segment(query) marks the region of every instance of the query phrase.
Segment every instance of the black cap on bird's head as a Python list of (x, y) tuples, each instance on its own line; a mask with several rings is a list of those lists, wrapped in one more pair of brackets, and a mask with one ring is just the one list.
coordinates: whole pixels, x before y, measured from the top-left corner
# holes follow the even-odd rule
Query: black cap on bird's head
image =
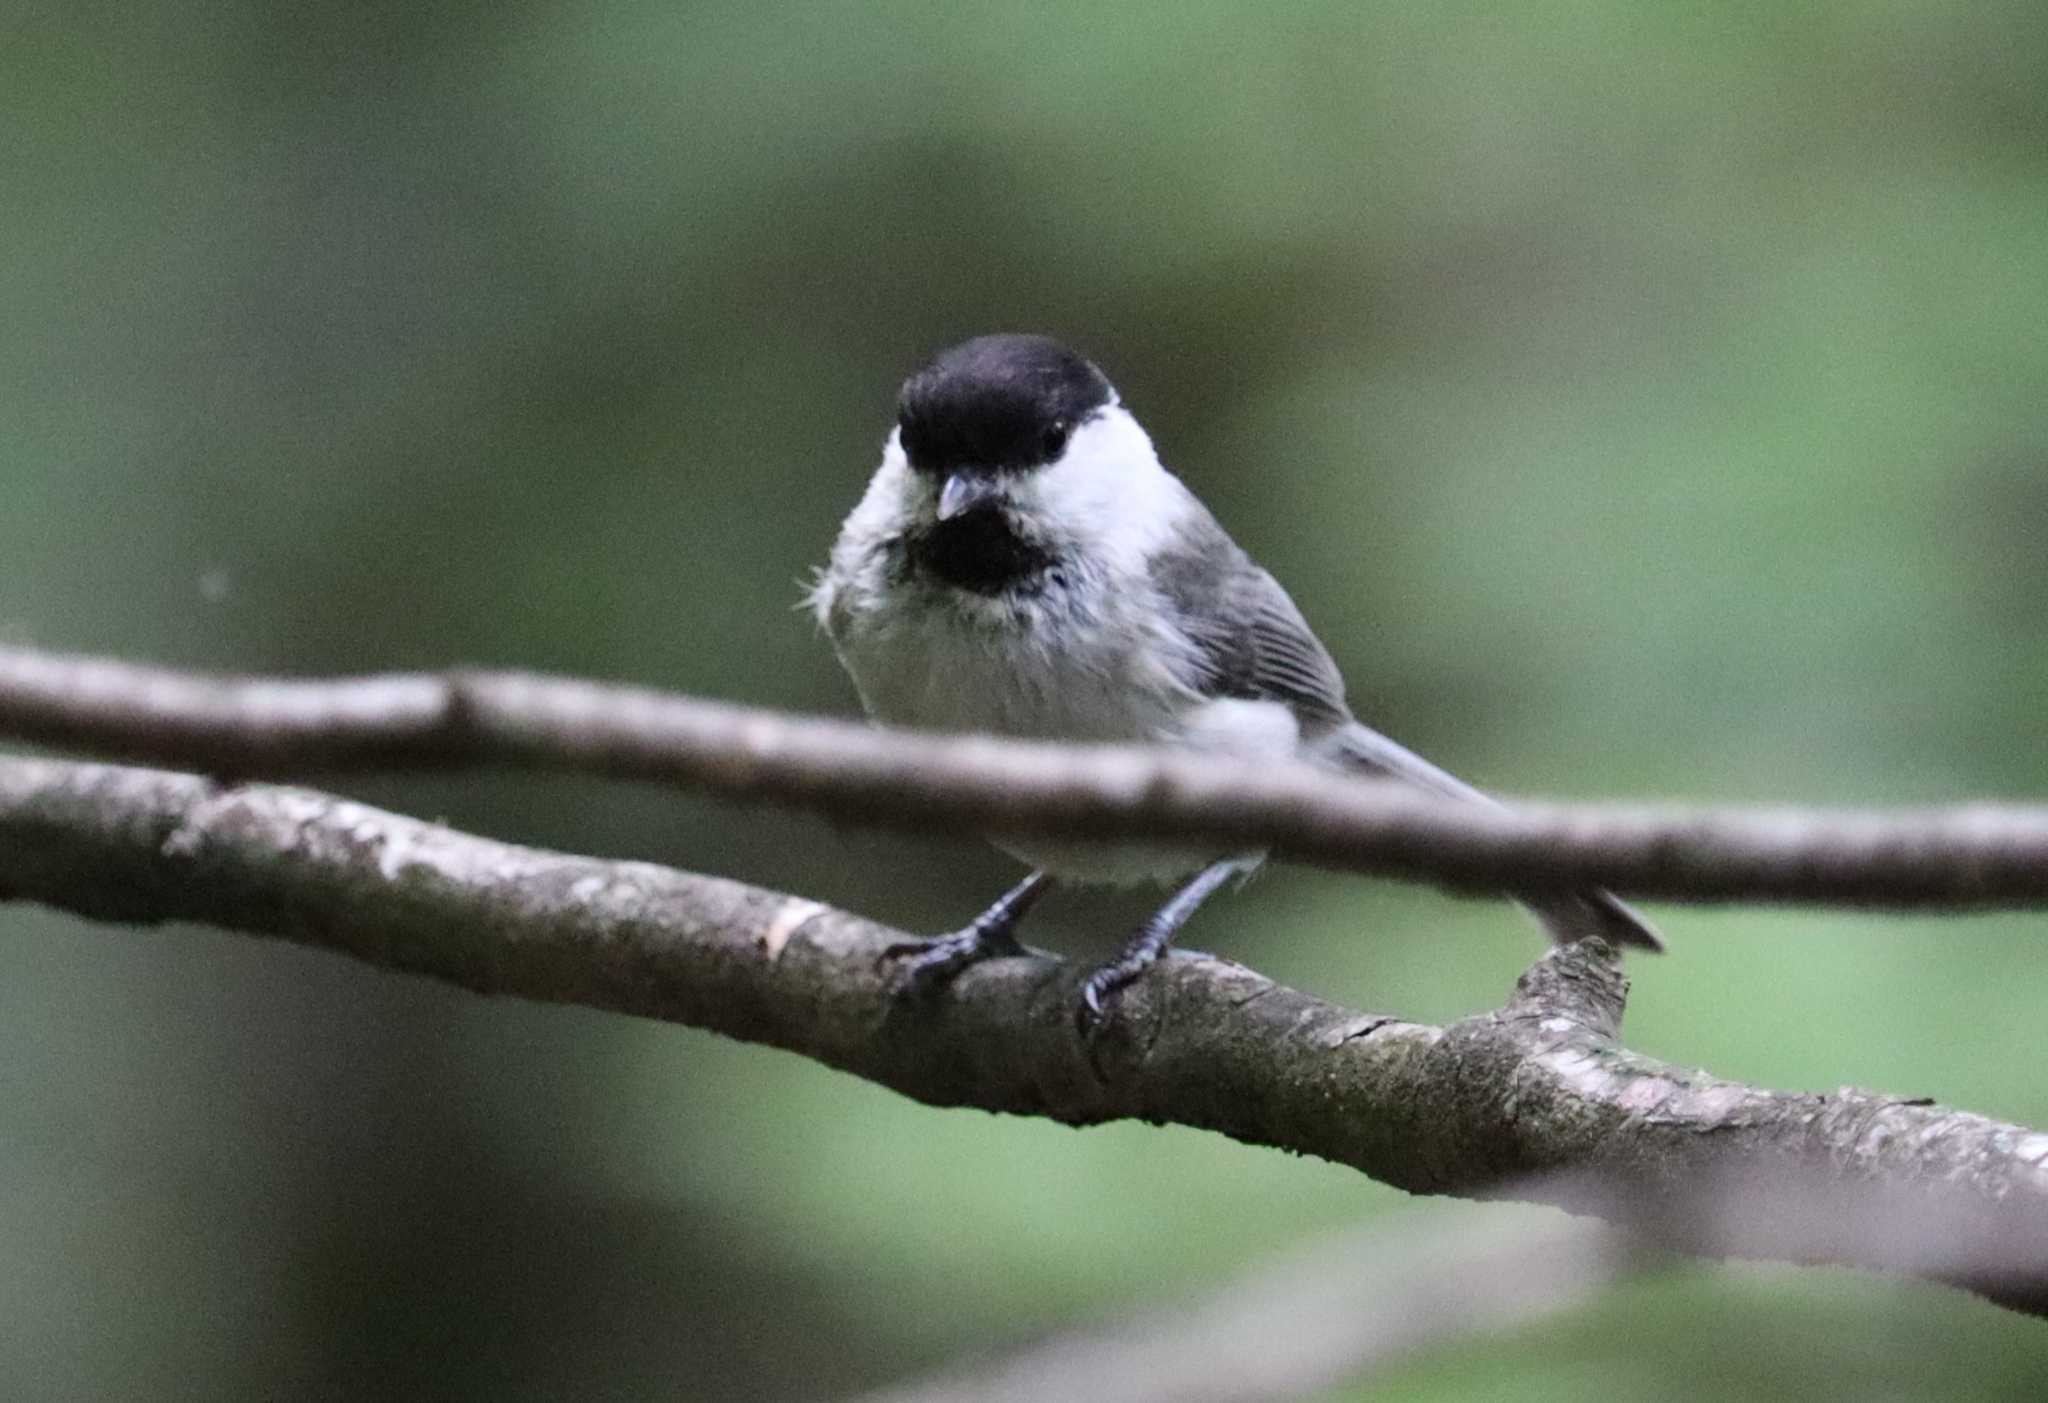
[(1027, 471), (1058, 460), (1071, 433), (1114, 399), (1111, 383), (1095, 365), (1047, 336), (993, 333), (949, 347), (904, 383), (899, 400), (900, 442), (913, 469), (942, 479)]

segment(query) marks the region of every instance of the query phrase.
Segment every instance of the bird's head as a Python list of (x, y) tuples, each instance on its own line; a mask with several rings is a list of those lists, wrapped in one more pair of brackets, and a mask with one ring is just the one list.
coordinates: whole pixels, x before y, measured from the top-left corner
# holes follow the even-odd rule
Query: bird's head
[(1100, 566), (1105, 552), (1140, 551), (1181, 507), (1182, 488), (1160, 466), (1150, 441), (1098, 366), (1049, 337), (1025, 334), (995, 334), (974, 338), (945, 350), (903, 383), (894, 445), (909, 472), (912, 557), (937, 579), (976, 594), (997, 594), (1039, 578), (1061, 558)]

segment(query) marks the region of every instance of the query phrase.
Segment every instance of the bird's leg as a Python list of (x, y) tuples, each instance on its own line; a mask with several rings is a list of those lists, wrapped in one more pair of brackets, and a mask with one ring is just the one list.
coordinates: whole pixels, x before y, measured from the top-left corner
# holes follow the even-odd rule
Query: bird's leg
[(934, 939), (895, 943), (883, 951), (882, 961), (914, 956), (904, 970), (907, 987), (921, 992), (945, 983), (966, 968), (985, 959), (1018, 954), (1023, 950), (1014, 937), (1015, 926), (1053, 883), (1053, 877), (1043, 870), (1036, 870), (1002, 896), (961, 931)]
[(1210, 895), (1237, 873), (1247, 870), (1245, 860), (1233, 858), (1213, 863), (1185, 883), (1158, 910), (1142, 922), (1114, 959), (1097, 968), (1083, 983), (1075, 1018), (1084, 1037), (1104, 1018), (1108, 1004), (1120, 990), (1132, 982), (1161, 957), (1184, 924)]

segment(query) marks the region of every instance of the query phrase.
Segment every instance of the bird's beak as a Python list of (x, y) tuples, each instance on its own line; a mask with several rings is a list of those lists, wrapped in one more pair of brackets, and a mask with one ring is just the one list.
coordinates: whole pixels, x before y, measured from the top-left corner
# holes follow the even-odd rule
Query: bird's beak
[(957, 472), (947, 476), (940, 494), (936, 514), (938, 521), (945, 522), (977, 507), (999, 500), (1000, 489), (992, 478), (982, 473)]

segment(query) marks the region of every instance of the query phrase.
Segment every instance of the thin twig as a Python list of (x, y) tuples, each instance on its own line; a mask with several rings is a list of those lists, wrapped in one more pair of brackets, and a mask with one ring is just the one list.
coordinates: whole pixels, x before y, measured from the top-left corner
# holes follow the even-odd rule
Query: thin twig
[(1285, 857), (1335, 869), (1396, 876), (1461, 890), (1531, 892), (1602, 885), (1636, 896), (1686, 901), (1770, 901), (1961, 909), (2048, 904), (2048, 809), (1975, 805), (1914, 813), (1702, 811), (1524, 803), (1502, 810), (1444, 801), (1403, 786), (1363, 782), (1304, 764), (1275, 765), (1158, 749), (1057, 746), (892, 732), (624, 687), (518, 673), (462, 671), (331, 680), (215, 677), (0, 647), (0, 736), (243, 778), (490, 763), (548, 766), (698, 787), (733, 797), (797, 804), (849, 821), (932, 831), (976, 830), (1077, 838), (1173, 838), (1225, 852), (1272, 845)]

